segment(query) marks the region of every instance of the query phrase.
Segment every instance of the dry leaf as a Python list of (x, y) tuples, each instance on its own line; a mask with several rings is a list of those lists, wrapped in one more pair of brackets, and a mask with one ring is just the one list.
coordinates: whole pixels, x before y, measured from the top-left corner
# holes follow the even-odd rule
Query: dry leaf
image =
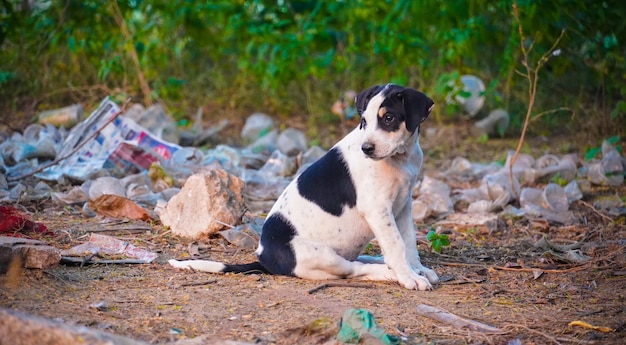
[(105, 194), (89, 202), (88, 206), (95, 212), (104, 216), (118, 218), (124, 218), (148, 221), (153, 220), (146, 210), (129, 199), (121, 196), (109, 194)]

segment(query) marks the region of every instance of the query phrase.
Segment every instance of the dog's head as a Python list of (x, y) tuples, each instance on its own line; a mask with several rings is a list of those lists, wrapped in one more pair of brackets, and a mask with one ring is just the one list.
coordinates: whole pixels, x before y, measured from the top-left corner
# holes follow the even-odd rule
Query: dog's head
[(374, 86), (358, 94), (355, 102), (357, 110), (361, 118), (360, 128), (363, 132), (363, 140), (360, 147), (367, 157), (375, 159), (381, 159), (395, 155), (406, 153), (415, 142), (410, 139), (419, 134), (420, 125), (429, 115), (435, 103), (424, 94), (416, 90), (391, 84), (381, 86)]

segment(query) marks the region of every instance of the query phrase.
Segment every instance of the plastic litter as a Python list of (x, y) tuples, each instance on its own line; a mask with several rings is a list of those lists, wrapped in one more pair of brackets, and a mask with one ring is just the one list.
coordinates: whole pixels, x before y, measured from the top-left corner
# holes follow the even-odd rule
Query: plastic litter
[[(83, 181), (88, 179), (103, 169), (109, 169), (120, 174), (134, 173), (144, 169), (148, 169), (153, 162), (169, 159), (175, 151), (181, 148), (177, 145), (161, 140), (131, 119), (123, 116), (119, 117), (102, 129), (95, 139), (86, 144), (68, 158), (36, 175), (39, 179), (56, 180), (64, 176)], [(118, 105), (107, 98), (101, 102), (99, 107), (86, 119), (73, 128), (64, 142), (59, 156), (69, 155), (83, 140), (93, 134), (106, 123), (108, 119), (119, 111)]]
[(622, 184), (624, 181), (624, 172), (625, 170), (620, 153), (609, 142), (604, 141), (601, 148), (602, 152), (602, 159), (598, 162), (591, 163), (588, 168), (588, 179), (594, 184), (616, 186)]
[(262, 224), (252, 223), (246, 223), (237, 226), (231, 229), (220, 231), (219, 234), (223, 237), (230, 243), (235, 245), (240, 248), (245, 249), (253, 249), (257, 247), (261, 232)]
[(413, 201), (412, 205), (413, 213), (413, 219), (416, 221), (420, 221), (430, 216), (438, 216), (448, 214), (453, 212), (453, 204), (450, 195), (450, 189), (447, 184), (426, 175), (416, 188), (415, 192), (413, 193), (418, 195), (417, 199)]
[(146, 109), (140, 104), (134, 104), (129, 110), (125, 112), (124, 117), (132, 120), (138, 125), (148, 130), (155, 137), (171, 143), (178, 143), (180, 137), (175, 122), (172, 117), (167, 114), (161, 105), (157, 103)]
[(605, 212), (609, 214), (614, 216), (618, 216), (626, 213), (625, 204), (621, 199), (619, 195), (613, 194), (614, 195), (601, 196), (596, 198), (593, 202), (593, 206), (600, 211)]
[(53, 127), (47, 127), (37, 124), (32, 124), (27, 127), (23, 134), (15, 133), (10, 140), (0, 144), (0, 150), (4, 164), (11, 166), (15, 166), (24, 161), (35, 158), (42, 161), (55, 159), (56, 153), (59, 146), (55, 140), (59, 140)]
[(469, 97), (463, 97), (458, 95), (454, 98), (458, 105), (462, 105), (466, 113), (471, 117), (475, 116), (481, 109), (484, 103), (485, 98), (484, 95), (485, 90), (485, 86), (482, 80), (476, 76), (472, 75), (463, 75), (459, 78), (463, 86), (463, 91), (469, 93)]
[(42, 235), (52, 235), (53, 233), (47, 230), (46, 226), (40, 223), (34, 222), (29, 219), (23, 214), (12, 206), (4, 206), (0, 205), (0, 234), (7, 236), (21, 237), (32, 233)]
[(369, 338), (377, 339), (381, 343), (387, 345), (398, 344), (399, 340), (397, 337), (387, 334), (376, 322), (372, 313), (369, 310), (353, 308), (354, 309), (348, 309), (344, 314), (341, 321), (341, 327), (337, 336), (337, 340), (346, 343), (360, 343)]
[(491, 111), (488, 116), (476, 122), (474, 126), (479, 130), (480, 134), (494, 135), (498, 135), (502, 136), (506, 131), (508, 127), (510, 121), (510, 117), (507, 111), (503, 109), (496, 109)]
[(91, 233), (88, 242), (71, 248), (61, 253), (62, 256), (84, 256), (86, 255), (90, 257), (94, 255), (122, 255), (137, 259), (145, 263), (149, 263), (155, 260), (159, 255), (137, 247), (127, 242), (117, 239), (113, 237), (99, 234)]
[(304, 152), (308, 149), (307, 140), (305, 134), (300, 130), (293, 128), (287, 128), (279, 134), (276, 145), (278, 149), (283, 153), (289, 156), (294, 156), (302, 152)]
[(42, 111), (38, 116), (39, 123), (46, 124), (50, 124), (54, 126), (61, 127), (70, 128), (78, 122), (82, 121), (83, 117), (83, 108), (81, 104), (74, 104), (74, 105), (52, 110)]
[(98, 198), (103, 195), (112, 195), (125, 196), (126, 194), (124, 185), (121, 180), (113, 177), (100, 177), (93, 181), (89, 189), (88, 195), (90, 200), (94, 200)]
[(568, 225), (574, 223), (576, 219), (572, 212), (568, 210), (570, 205), (567, 200), (567, 196), (563, 188), (556, 184), (550, 182), (543, 190), (535, 188), (526, 188), (522, 189), (520, 197), (520, 204), (522, 209), (530, 216), (544, 219)]
[(242, 129), (241, 134), (242, 139), (248, 142), (252, 142), (264, 136), (274, 129), (274, 122), (272, 118), (268, 115), (263, 113), (255, 113), (248, 117)]

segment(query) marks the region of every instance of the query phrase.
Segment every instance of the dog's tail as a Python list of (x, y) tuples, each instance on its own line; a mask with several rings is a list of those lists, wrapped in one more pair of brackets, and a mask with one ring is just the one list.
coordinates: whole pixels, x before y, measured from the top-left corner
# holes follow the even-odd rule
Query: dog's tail
[(172, 259), (167, 262), (172, 266), (177, 268), (190, 269), (204, 272), (215, 273), (242, 273), (246, 274), (257, 273), (272, 274), (267, 270), (258, 261), (246, 264), (225, 264), (220, 262), (205, 260), (176, 260)]

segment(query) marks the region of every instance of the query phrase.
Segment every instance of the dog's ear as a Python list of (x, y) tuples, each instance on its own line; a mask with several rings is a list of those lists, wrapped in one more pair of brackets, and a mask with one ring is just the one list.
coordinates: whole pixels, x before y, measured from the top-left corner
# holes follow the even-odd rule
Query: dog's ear
[(355, 99), (355, 103), (356, 109), (359, 115), (362, 116), (362, 114), (365, 110), (369, 102), (373, 96), (380, 92), (382, 86), (377, 85), (369, 88), (361, 92), (357, 95)]
[(427, 119), (434, 106), (434, 102), (424, 94), (416, 90), (409, 88), (404, 89), (396, 95), (402, 100), (406, 116), (406, 129), (412, 133), (419, 127), (421, 123)]

